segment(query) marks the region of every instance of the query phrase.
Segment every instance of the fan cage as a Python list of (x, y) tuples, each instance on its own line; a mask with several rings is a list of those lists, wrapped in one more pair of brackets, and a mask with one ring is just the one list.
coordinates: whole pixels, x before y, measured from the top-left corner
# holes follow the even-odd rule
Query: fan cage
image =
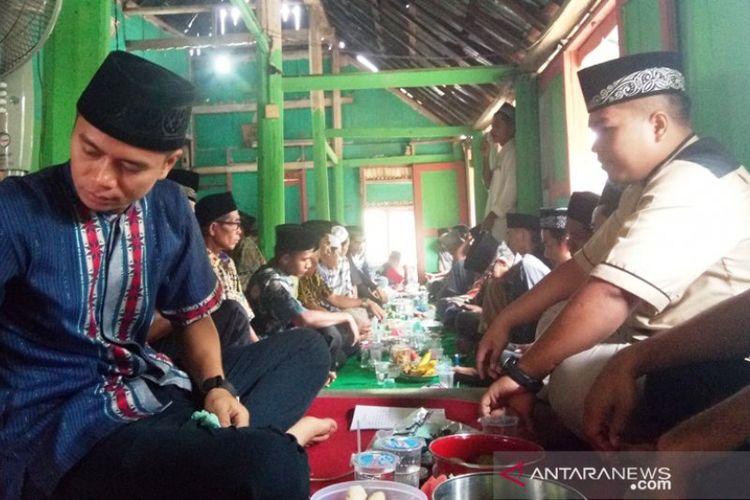
[(61, 8), (62, 0), (0, 0), (0, 55), (0, 77), (4, 76), (25, 63), (42, 45), (51, 32)]

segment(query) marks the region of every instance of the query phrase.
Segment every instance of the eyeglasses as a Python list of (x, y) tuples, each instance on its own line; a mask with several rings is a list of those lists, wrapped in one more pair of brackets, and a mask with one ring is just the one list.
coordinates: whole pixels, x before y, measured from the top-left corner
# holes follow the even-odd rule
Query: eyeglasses
[(218, 224), (233, 226), (235, 230), (239, 230), (241, 227), (241, 222), (239, 221), (216, 221), (216, 223), (220, 223)]

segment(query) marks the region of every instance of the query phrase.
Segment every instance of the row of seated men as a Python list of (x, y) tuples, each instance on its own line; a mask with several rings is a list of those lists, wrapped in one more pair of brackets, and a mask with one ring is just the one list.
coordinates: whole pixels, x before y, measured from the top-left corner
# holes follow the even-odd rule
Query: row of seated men
[[(303, 224), (286, 224), (276, 227), (276, 244), (273, 257), (267, 262), (256, 245), (257, 236), (251, 216), (239, 212), (230, 192), (207, 195), (194, 205), (195, 214), (206, 244), (209, 260), (223, 288), (221, 307), (211, 315), (218, 330), (223, 348), (245, 345), (296, 327), (315, 329), (322, 335), (329, 347), (331, 358), (329, 383), (335, 379), (337, 369), (358, 351), (360, 339), (369, 335), (371, 327), (370, 317), (383, 318), (382, 303), (387, 294), (372, 281), (364, 258), (365, 242), (361, 228), (354, 226), (344, 227), (329, 221), (309, 221)], [(160, 350), (178, 358), (176, 335), (171, 335), (173, 327), (165, 320), (154, 321), (149, 337), (150, 342)], [(182, 186), (184, 193), (194, 202), (199, 179), (195, 173), (176, 169), (169, 177)]]
[[(464, 226), (456, 226), (441, 237), (440, 242), (451, 255), (451, 268), (438, 283), (435, 294), (438, 299), (438, 312), (448, 328), (456, 331), (459, 337), (459, 349), (465, 353), (471, 353), (491, 322), (504, 307), (540, 282), (551, 270), (571, 259), (573, 254), (580, 249), (590, 236), (615, 209), (622, 189), (608, 183), (601, 197), (591, 192), (573, 192), (567, 208), (542, 208), (540, 217), (526, 214), (512, 213), (507, 216), (508, 242), (497, 242), (491, 234), (478, 228), (470, 230)], [(535, 321), (517, 327), (512, 332), (511, 343), (526, 344), (534, 341), (539, 329)], [(539, 324), (549, 324), (545, 316)]]

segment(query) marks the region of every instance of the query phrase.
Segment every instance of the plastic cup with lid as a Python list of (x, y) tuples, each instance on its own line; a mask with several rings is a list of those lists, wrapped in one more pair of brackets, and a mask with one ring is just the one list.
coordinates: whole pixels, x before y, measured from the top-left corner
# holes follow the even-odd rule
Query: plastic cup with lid
[(397, 435), (385, 435), (376, 439), (373, 445), (373, 449), (395, 454), (399, 459), (399, 464), (395, 472), (395, 481), (413, 486), (418, 487), (419, 483), (419, 475), (421, 464), (421, 454), (426, 442), (423, 438), (407, 435), (403, 436)]
[(351, 461), (354, 468), (355, 479), (360, 480), (393, 480), (396, 469), (399, 463), (399, 457), (395, 454), (383, 451), (369, 450), (352, 454)]

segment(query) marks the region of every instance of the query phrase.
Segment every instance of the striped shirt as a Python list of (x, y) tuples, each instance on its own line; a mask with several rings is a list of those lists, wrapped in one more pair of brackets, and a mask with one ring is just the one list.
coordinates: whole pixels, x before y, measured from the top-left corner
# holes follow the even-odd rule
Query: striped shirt
[(60, 478), (100, 439), (124, 424), (164, 410), (163, 386), (191, 387), (187, 375), (175, 367), (167, 356), (157, 353), (144, 342), (156, 308), (172, 322), (185, 325), (206, 316), (217, 307), (222, 293), (206, 255), (204, 243), (186, 200), (174, 182), (158, 182), (151, 192), (118, 215), (91, 212), (79, 201), (73, 186), (68, 163), (24, 177), (7, 179), (0, 184), (0, 353), (0, 497), (19, 498), (25, 480), (31, 480), (37, 489), (51, 495)]

